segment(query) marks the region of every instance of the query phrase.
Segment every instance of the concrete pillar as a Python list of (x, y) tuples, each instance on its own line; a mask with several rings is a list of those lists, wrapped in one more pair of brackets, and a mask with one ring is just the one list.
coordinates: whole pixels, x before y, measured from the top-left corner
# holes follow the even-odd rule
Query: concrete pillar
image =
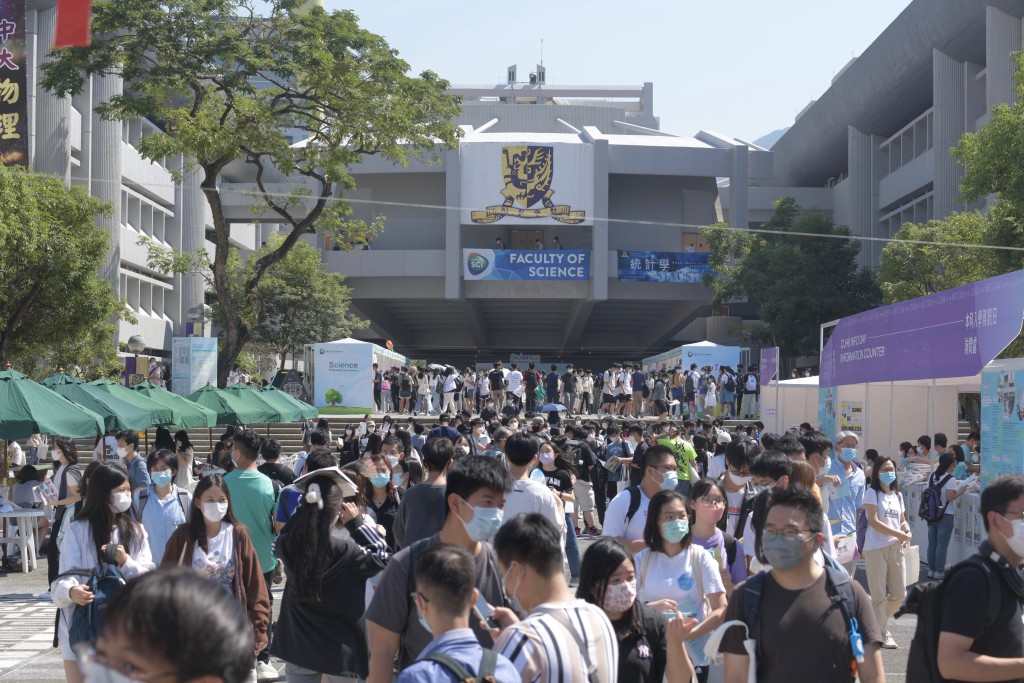
[[(881, 175), (878, 147), (883, 140), (879, 137), (864, 133), (849, 125), (848, 130), (848, 159), (849, 207), (848, 226), (854, 234), (871, 237), (889, 236), (881, 233), (879, 222), (878, 185)], [(859, 257), (860, 265), (877, 269), (883, 243), (878, 242), (864, 241)]]
[(965, 131), (964, 110), (965, 87), (964, 80), (964, 67), (962, 63), (935, 49), (933, 53), (934, 144), (935, 150), (934, 217), (938, 219), (944, 218), (960, 208), (958, 197), (964, 169), (949, 155), (949, 150), (957, 144)]
[(744, 145), (736, 145), (732, 151), (732, 155), (729, 196), (730, 200), (730, 226), (745, 229), (749, 228), (749, 148)]
[(609, 243), (609, 224), (607, 220), (609, 213), (609, 144), (607, 139), (597, 139), (592, 142), (594, 146), (594, 198), (593, 248), (591, 267), (592, 285), (591, 298), (595, 300), (606, 300), (608, 296), (608, 280), (610, 276), (608, 255)]
[[(204, 222), (206, 199), (200, 187), (201, 179), (201, 172), (186, 172), (183, 181), (176, 186), (175, 221), (180, 227), (180, 242), (177, 246), (182, 253), (194, 254), (203, 246), (205, 238), (205, 227)], [(177, 276), (175, 286), (180, 311), (175, 324), (175, 334), (180, 336), (184, 334), (190, 308), (202, 305), (204, 301), (205, 285), (203, 279), (194, 273)]]
[[(444, 290), (446, 299), (458, 299), (462, 297), (461, 218), (461, 212), (457, 210), (447, 210), (445, 217), (445, 281)], [(445, 151), (445, 178), (446, 206), (451, 207), (461, 207), (461, 166), (459, 149)]]
[(97, 216), (97, 224), (106, 229), (111, 236), (110, 249), (106, 260), (101, 269), (100, 275), (111, 283), (117, 296), (125, 295), (120, 290), (119, 269), (120, 265), (122, 161), (122, 122), (102, 120), (95, 112), (95, 107), (122, 93), (122, 80), (120, 76), (93, 77), (93, 98), (90, 114), (92, 121), (91, 149), (92, 163), (90, 189), (90, 195), (113, 205), (113, 212), (108, 216)]
[(49, 56), (55, 38), (56, 7), (37, 11), (37, 37), (35, 53), (32, 58), (36, 68), (36, 109), (34, 119), (36, 132), (34, 136), (35, 148), (33, 168), (38, 172), (55, 174), (66, 183), (70, 183), (71, 173), (70, 123), (71, 113), (71, 96), (58, 97), (50, 93), (39, 85), (42, 79), (42, 65), (52, 60)]
[(1022, 29), (1021, 20), (1006, 13), (997, 8), (989, 6), (986, 10), (986, 90), (987, 108), (1003, 103), (1012, 103), (1016, 101), (1015, 86), (1013, 76), (1015, 65), (1012, 54), (1022, 48)]

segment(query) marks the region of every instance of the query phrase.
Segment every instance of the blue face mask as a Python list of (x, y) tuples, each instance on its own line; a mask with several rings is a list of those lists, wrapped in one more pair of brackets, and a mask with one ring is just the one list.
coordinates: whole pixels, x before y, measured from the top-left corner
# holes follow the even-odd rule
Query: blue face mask
[(420, 624), (428, 634), (434, 635), (433, 634), (432, 628), (423, 616), (417, 604), (417, 617)]
[(384, 488), (391, 481), (391, 477), (385, 473), (379, 473), (370, 478), (373, 486), (377, 488)]
[(678, 472), (669, 472), (662, 475), (661, 488), (664, 490), (675, 490), (678, 484)]
[(468, 522), (463, 520), (459, 517), (469, 537), (475, 542), (489, 541), (496, 533), (503, 521), (503, 511), (499, 508), (475, 508), (463, 499), (464, 503), (473, 510), (473, 515)]
[(664, 540), (670, 543), (679, 543), (689, 532), (689, 525), (688, 520), (675, 520), (661, 524), (661, 529)]
[(897, 477), (895, 472), (879, 472), (879, 480), (883, 483), (887, 485), (891, 485), (896, 481)]
[(151, 479), (154, 485), (159, 486), (167, 486), (172, 480), (173, 476), (170, 470), (163, 470), (150, 473)]
[(842, 461), (847, 463), (852, 462), (856, 458), (857, 454), (857, 448), (844, 448), (839, 451), (838, 456)]

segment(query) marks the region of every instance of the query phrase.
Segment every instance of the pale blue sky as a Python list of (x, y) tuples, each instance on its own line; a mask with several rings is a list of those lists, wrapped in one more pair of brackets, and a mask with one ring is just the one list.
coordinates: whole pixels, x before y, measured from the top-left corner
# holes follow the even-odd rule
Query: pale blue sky
[(828, 88), (832, 77), (855, 55), (859, 55), (908, 4), (910, 0), (859, 0), (853, 3), (822, 0), (671, 0), (659, 3), (600, 0), (523, 0), (509, 4), (462, 0), (325, 0), (327, 10), (350, 8), (359, 15), (362, 26), (384, 36), (416, 72), (429, 68), (455, 84), (503, 83), (507, 65), (518, 64), (519, 80), (525, 80), (539, 60), (542, 37), (548, 84), (590, 85), (654, 83), (655, 109), (664, 131), (688, 136), (704, 128), (749, 140), (791, 124), (798, 111)]

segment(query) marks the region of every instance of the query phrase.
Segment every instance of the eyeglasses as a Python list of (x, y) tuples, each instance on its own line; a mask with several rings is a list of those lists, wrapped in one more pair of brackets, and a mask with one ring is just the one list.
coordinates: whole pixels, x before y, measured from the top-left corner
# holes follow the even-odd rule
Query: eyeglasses
[(778, 539), (780, 537), (790, 540), (806, 540), (801, 538), (801, 534), (811, 533), (807, 530), (787, 528), (781, 531), (770, 529), (764, 529), (762, 533), (762, 540), (771, 541)]
[(653, 467), (656, 471), (663, 474), (671, 472), (676, 472), (677, 468), (675, 464), (670, 465), (665, 465), (657, 467)]
[(706, 508), (712, 508), (725, 507), (726, 503), (724, 499), (715, 498), (711, 498), (701, 497), (697, 502), (702, 506)]
[(1008, 520), (1019, 520), (1024, 519), (1024, 511), (1011, 511), (1007, 510), (999, 514)]

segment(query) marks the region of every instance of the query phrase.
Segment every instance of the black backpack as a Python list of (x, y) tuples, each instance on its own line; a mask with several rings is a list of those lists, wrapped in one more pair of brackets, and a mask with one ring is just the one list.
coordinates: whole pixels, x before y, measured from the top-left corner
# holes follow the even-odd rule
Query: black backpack
[(934, 475), (930, 475), (928, 485), (922, 493), (918, 512), (918, 516), (925, 521), (929, 523), (933, 523), (941, 521), (945, 512), (948, 503), (942, 504), (942, 498), (941, 493), (942, 489), (948, 482), (952, 478), (953, 474), (948, 474), (941, 479), (937, 479)]
[(455, 678), (458, 683), (496, 683), (495, 675), (497, 659), (497, 653), (492, 650), (484, 649), (477, 677), (470, 674), (463, 664), (448, 655), (441, 653), (435, 653), (423, 658), (438, 664), (448, 670)]
[(693, 379), (691, 373), (687, 373), (685, 378), (684, 385), (684, 389), (686, 393), (691, 393), (695, 391), (695, 387)]
[(944, 591), (953, 575), (959, 571), (971, 566), (980, 568), (987, 580), (989, 597), (987, 604), (985, 627), (986, 633), (994, 623), (1001, 605), (1001, 600), (993, 597), (1002, 595), (998, 577), (990, 562), (980, 554), (976, 554), (957, 564), (949, 570), (941, 581), (931, 581), (915, 584), (908, 589), (905, 601), (893, 618), (898, 618), (905, 614), (917, 615), (917, 624), (910, 646), (907, 663), (906, 680), (916, 683), (948, 683), (948, 679), (941, 676), (937, 662), (939, 637), (941, 628)]
[(726, 375), (725, 389), (730, 392), (735, 392), (736, 388), (735, 378), (731, 373)]

